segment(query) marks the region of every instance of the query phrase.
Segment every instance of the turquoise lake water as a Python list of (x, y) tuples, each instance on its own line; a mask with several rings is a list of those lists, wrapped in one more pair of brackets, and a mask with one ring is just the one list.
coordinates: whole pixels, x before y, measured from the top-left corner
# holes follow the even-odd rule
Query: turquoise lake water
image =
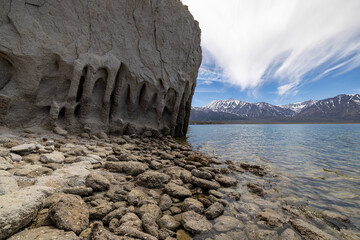
[(348, 216), (358, 230), (360, 225), (360, 124), (270, 124), (266, 125), (190, 125), (187, 141), (195, 148), (209, 154), (213, 154), (221, 160), (227, 160), (256, 163), (267, 166), (285, 179), (276, 187), (285, 199), (292, 199), (320, 210), (326, 209), (340, 212)]

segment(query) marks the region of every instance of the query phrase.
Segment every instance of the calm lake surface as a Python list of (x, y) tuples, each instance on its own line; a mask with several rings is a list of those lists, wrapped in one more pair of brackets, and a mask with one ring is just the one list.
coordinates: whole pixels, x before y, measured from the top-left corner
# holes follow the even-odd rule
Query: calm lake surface
[(228, 160), (244, 162), (250, 162), (267, 166), (287, 180), (280, 182), (276, 188), (285, 199), (294, 199), (301, 204), (311, 206), (315, 209), (323, 210), (327, 209), (340, 212), (348, 216), (358, 230), (360, 225), (360, 124), (269, 124), (265, 125), (190, 125), (187, 141), (195, 148), (207, 153), (214, 154), (221, 160)]

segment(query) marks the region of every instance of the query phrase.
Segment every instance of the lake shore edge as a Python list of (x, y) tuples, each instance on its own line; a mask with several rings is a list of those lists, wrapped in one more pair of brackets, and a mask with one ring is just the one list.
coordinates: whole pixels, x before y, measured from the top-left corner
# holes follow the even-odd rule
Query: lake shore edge
[[(272, 203), (266, 199), (267, 194), (276, 194), (275, 186), (268, 187), (267, 182), (273, 184), (278, 176), (269, 169), (256, 165), (229, 161), (221, 162), (214, 157), (192, 149), (190, 145), (181, 143), (170, 137), (136, 136), (93, 136), (86, 133), (79, 136), (66, 135), (62, 136), (47, 132), (38, 133), (30, 130), (23, 132), (1, 129), (0, 140), (0, 174), (0, 239), (33, 239), (40, 235), (50, 238), (55, 236), (59, 239), (112, 239), (116, 240), (147, 239), (292, 239), (356, 239), (354, 233), (345, 230), (349, 219), (338, 213), (327, 211), (318, 216), (305, 209), (300, 210), (294, 206), (283, 203)], [(240, 174), (247, 174), (253, 176), (254, 182), (239, 182), (235, 177)], [(324, 229), (318, 227), (329, 226)]]

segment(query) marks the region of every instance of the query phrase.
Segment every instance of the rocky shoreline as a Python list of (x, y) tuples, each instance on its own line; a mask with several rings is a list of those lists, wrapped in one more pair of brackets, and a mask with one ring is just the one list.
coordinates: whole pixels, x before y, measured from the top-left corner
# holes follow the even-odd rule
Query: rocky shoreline
[(315, 239), (359, 239), (357, 233), (347, 229), (350, 223), (348, 218), (338, 213), (327, 211), (313, 213), (304, 207), (300, 209), (286, 201), (271, 202), (266, 197), (277, 194), (275, 186), (279, 177), (270, 170), (261, 166), (227, 161), (223, 163), (213, 157), (194, 150), (188, 145), (164, 136), (152, 136), (151, 132), (145, 132), (141, 137), (136, 135), (115, 137), (102, 133), (96, 136), (85, 133), (80, 136), (72, 136), (62, 132), (63, 136), (47, 132), (30, 131), (16, 132), (6, 129), (0, 129), (0, 239), (21, 240), (51, 239), (66, 240), (92, 239), (96, 240), (165, 239), (214, 239), (218, 240), (239, 239)]

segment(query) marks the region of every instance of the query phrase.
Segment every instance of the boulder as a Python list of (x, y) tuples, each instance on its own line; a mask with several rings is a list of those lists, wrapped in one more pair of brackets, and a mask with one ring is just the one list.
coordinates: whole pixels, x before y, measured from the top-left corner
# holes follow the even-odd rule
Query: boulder
[(269, 209), (265, 209), (265, 211), (258, 213), (256, 216), (260, 223), (269, 227), (276, 228), (282, 228), (283, 226), (286, 222), (284, 217), (274, 211)]
[(109, 189), (110, 187), (110, 182), (108, 179), (101, 175), (94, 173), (90, 173), (86, 178), (86, 185), (87, 187), (91, 187), (94, 191), (105, 191)]
[(141, 186), (143, 186), (149, 188), (159, 188), (163, 187), (163, 185), (169, 182), (170, 178), (170, 176), (166, 174), (155, 171), (147, 171), (141, 174), (136, 177), (136, 183)]
[(247, 186), (249, 188), (250, 192), (251, 192), (259, 196), (263, 196), (267, 194), (266, 193), (264, 190), (259, 184), (255, 183), (248, 183)]
[(92, 240), (137, 240), (134, 238), (123, 236), (118, 236), (112, 233), (105, 229), (102, 223), (103, 222), (97, 221), (92, 224), (91, 230), (91, 234)]
[(311, 224), (301, 219), (294, 219), (290, 221), (291, 224), (304, 238), (308, 240), (334, 240), (338, 238), (336, 238), (330, 235), (322, 230)]
[(89, 212), (87, 207), (84, 201), (79, 196), (73, 195), (68, 194), (67, 198), (61, 199), (49, 208), (49, 215), (51, 219), (59, 229), (62, 229), (68, 231), (72, 231), (77, 234), (79, 234), (86, 229), (89, 223)]
[(3, 170), (0, 170), (0, 196), (2, 195), (16, 191), (19, 189), (16, 179), (9, 173)]
[(8, 170), (13, 168), (15, 167), (4, 158), (0, 156), (0, 170)]
[(10, 150), (11, 152), (20, 153), (28, 153), (34, 151), (36, 149), (36, 145), (34, 144), (21, 144), (23, 145), (18, 145), (11, 148)]
[(53, 240), (51, 239), (62, 240), (80, 240), (80, 239), (74, 232), (68, 231), (60, 230), (56, 228), (48, 226), (43, 226), (45, 227), (41, 227), (32, 229), (26, 229), (14, 235), (7, 240), (25, 240), (23, 239), (30, 240), (35, 240), (46, 239)]
[(157, 238), (158, 238), (158, 226), (154, 218), (151, 214), (147, 213), (145, 213), (142, 217), (142, 225), (146, 233), (147, 233)]
[(177, 198), (184, 198), (189, 197), (193, 194), (189, 191), (191, 190), (186, 189), (186, 188), (170, 182), (171, 183), (166, 184), (165, 187), (166, 192), (170, 195)]
[(136, 176), (144, 172), (148, 169), (148, 165), (143, 163), (133, 161), (123, 162), (111, 162), (107, 161), (105, 164), (105, 168), (111, 171), (116, 172), (123, 173)]
[(182, 222), (185, 229), (195, 234), (206, 232), (211, 230), (212, 226), (212, 224), (207, 220), (205, 216), (199, 214), (193, 211), (189, 211), (182, 214)]
[(140, 217), (141, 217), (146, 213), (150, 214), (155, 220), (158, 220), (161, 216), (162, 213), (160, 208), (155, 204), (146, 204), (142, 206), (137, 211)]
[(350, 221), (348, 217), (342, 214), (335, 212), (327, 210), (326, 210), (322, 212), (323, 217), (326, 218), (334, 220), (340, 222), (344, 222), (349, 223)]
[(148, 195), (144, 192), (141, 190), (137, 189), (133, 189), (128, 193), (127, 198), (127, 200), (130, 205), (132, 205), (136, 206), (141, 203), (144, 199), (148, 197)]
[(208, 207), (204, 213), (207, 218), (210, 219), (214, 219), (223, 214), (224, 212), (224, 208), (223, 204), (217, 202)]
[(64, 154), (62, 152), (54, 151), (54, 152), (46, 154), (44, 154), (40, 155), (40, 161), (44, 163), (63, 163), (65, 159)]
[(117, 209), (113, 211), (112, 211), (105, 216), (102, 220), (105, 224), (109, 224), (111, 220), (115, 218), (120, 219), (127, 213), (128, 213), (128, 209), (125, 207), (121, 207)]
[(212, 181), (195, 177), (192, 177), (192, 183), (195, 185), (205, 189), (215, 189), (215, 190), (219, 188), (220, 188), (220, 184), (218, 182), (214, 181)]
[(197, 169), (193, 169), (191, 172), (192, 175), (196, 177), (210, 180), (213, 178), (212, 174), (208, 171), (201, 171)]
[(204, 211), (204, 205), (199, 201), (193, 198), (186, 198), (183, 202), (181, 206), (183, 212), (192, 211), (194, 211), (200, 214)]
[(85, 182), (85, 179), (90, 173), (89, 169), (92, 169), (92, 166), (90, 162), (80, 162), (78, 163), (74, 163), (58, 169), (53, 172), (52, 175), (48, 176), (42, 176), (37, 178), (36, 180), (36, 184), (39, 185), (51, 187), (58, 189), (59, 188), (68, 187), (70, 182), (74, 181), (81, 182)]
[(113, 203), (105, 201), (105, 202), (102, 203), (96, 206), (89, 209), (89, 217), (91, 220), (96, 219), (100, 220), (102, 219), (109, 213), (114, 209)]
[(290, 228), (288, 228), (284, 230), (281, 234), (279, 240), (290, 240), (288, 239), (295, 240), (301, 240), (301, 237), (293, 230)]
[(21, 229), (29, 224), (37, 215), (39, 211), (43, 206), (44, 201), (47, 196), (54, 190), (48, 187), (36, 186), (31, 186), (19, 190), (15, 192), (10, 193), (0, 196), (0, 239), (2, 240), (12, 235)]
[(168, 210), (172, 205), (172, 200), (170, 196), (166, 194), (163, 194), (160, 199), (159, 206), (162, 211)]
[(218, 173), (215, 177), (215, 180), (221, 184), (222, 186), (227, 187), (236, 186), (237, 184), (237, 180), (235, 178), (219, 174)]
[(244, 225), (241, 221), (236, 218), (229, 216), (221, 216), (217, 218), (216, 217), (214, 227), (216, 231), (221, 232), (225, 232), (233, 230), (242, 229)]
[(160, 228), (164, 228), (175, 231), (180, 225), (180, 223), (179, 222), (175, 220), (175, 218), (169, 215), (165, 215), (158, 220), (158, 225), (159, 223)]

